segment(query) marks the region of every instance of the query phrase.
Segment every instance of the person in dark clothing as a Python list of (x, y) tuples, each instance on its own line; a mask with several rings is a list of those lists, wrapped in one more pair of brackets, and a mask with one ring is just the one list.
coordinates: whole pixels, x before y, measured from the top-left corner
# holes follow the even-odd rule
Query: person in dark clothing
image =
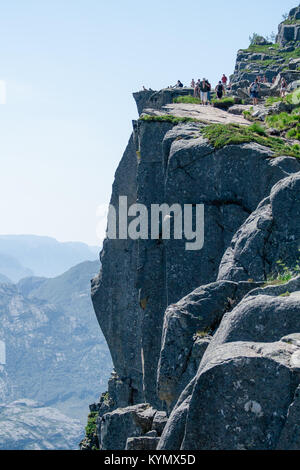
[(175, 84), (175, 88), (183, 88), (183, 85), (180, 80), (178, 80), (176, 86)]
[(208, 99), (208, 95), (209, 87), (207, 82), (205, 78), (204, 77), (200, 84), (201, 100), (203, 105), (207, 105)]
[(208, 103), (211, 104), (211, 86), (210, 82), (206, 79), (207, 89), (208, 87), (207, 95)]
[(257, 105), (258, 104), (259, 92), (260, 89), (259, 80), (257, 77), (256, 80), (251, 84), (250, 89), (250, 95), (253, 100), (253, 105)]
[(218, 99), (222, 99), (224, 91), (224, 87), (221, 81), (219, 81), (219, 82), (215, 89), (217, 96)]

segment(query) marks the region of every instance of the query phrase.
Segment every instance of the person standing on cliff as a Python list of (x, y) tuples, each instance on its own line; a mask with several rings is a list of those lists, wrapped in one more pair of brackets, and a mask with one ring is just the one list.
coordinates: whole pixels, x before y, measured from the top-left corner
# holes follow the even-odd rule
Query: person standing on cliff
[(194, 97), (196, 98), (200, 98), (200, 89), (201, 81), (199, 78), (195, 85), (194, 93)]
[(217, 98), (220, 99), (222, 99), (224, 91), (224, 87), (221, 81), (220, 80), (218, 84), (215, 89), (215, 90), (217, 94)]
[(257, 105), (258, 104), (259, 92), (260, 87), (259, 85), (259, 81), (257, 77), (255, 81), (255, 82), (252, 83), (250, 87), (250, 96), (253, 100), (253, 105)]
[(211, 85), (209, 81), (207, 80), (209, 79), (206, 79), (207, 89), (208, 89), (207, 94), (208, 104), (211, 104)]
[(221, 81), (224, 88), (224, 92), (226, 93), (227, 83), (228, 79), (226, 75), (224, 73), (221, 80)]
[(208, 94), (209, 88), (207, 82), (205, 78), (204, 77), (200, 84), (201, 100), (203, 105), (207, 105), (208, 99)]
[(285, 79), (286, 78), (282, 78), (281, 83), (280, 94), (281, 98), (285, 98), (287, 90), (287, 83)]
[(178, 79), (177, 83), (174, 88), (183, 88), (183, 85), (181, 81), (179, 80)]

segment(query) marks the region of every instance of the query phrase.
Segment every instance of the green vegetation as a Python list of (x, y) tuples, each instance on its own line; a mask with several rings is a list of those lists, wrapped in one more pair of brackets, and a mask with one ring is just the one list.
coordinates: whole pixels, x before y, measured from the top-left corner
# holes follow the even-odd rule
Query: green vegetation
[(290, 292), (287, 291), (287, 292), (280, 295), (282, 297), (289, 297), (291, 295)]
[(266, 121), (267, 126), (277, 129), (280, 131), (285, 133), (287, 138), (295, 139), (300, 141), (300, 107), (298, 107), (290, 114), (286, 112), (281, 112), (283, 113), (267, 116)]
[(266, 41), (266, 39), (262, 36), (254, 32), (252, 36), (249, 36), (250, 46), (256, 46), (261, 44), (259, 43)]
[(284, 101), (283, 100), (283, 98), (276, 96), (272, 97), (274, 96), (271, 96), (267, 97), (265, 104), (268, 108), (269, 107), (276, 103)]
[(300, 256), (298, 256), (298, 259), (296, 263), (293, 267), (289, 267), (281, 260), (277, 261), (278, 268), (277, 269), (277, 273), (270, 276), (269, 276), (265, 285), (265, 286), (274, 285), (281, 285), (286, 283), (300, 274)]
[(241, 52), (250, 52), (255, 53), (253, 52), (260, 53), (268, 53), (269, 55), (274, 54), (278, 54), (278, 49), (280, 49), (280, 45), (279, 44), (261, 45), (251, 44), (248, 49), (241, 49)]
[(205, 122), (198, 119), (186, 117), (177, 117), (173, 115), (169, 114), (171, 115), (153, 115), (155, 116), (147, 115), (142, 115), (140, 118), (141, 121), (158, 122), (169, 122), (173, 124), (185, 123), (190, 122)]
[(201, 100), (200, 98), (196, 98), (190, 95), (186, 95), (184, 96), (180, 96), (176, 98), (173, 99), (173, 103), (180, 103), (197, 104), (201, 104)]
[(200, 338), (204, 338), (208, 336), (209, 336), (211, 330), (208, 328), (205, 330), (201, 331), (197, 331), (195, 335), (195, 339)]
[(298, 19), (288, 19), (290, 18), (286, 19), (287, 20), (283, 21), (283, 24), (288, 25), (296, 25), (300, 24), (300, 20)]
[(108, 390), (107, 392), (103, 393), (102, 395), (104, 402), (104, 403), (109, 404), (110, 399)]
[(219, 149), (228, 145), (235, 145), (245, 143), (255, 142), (262, 145), (270, 148), (274, 152), (274, 156), (280, 156), (285, 155), (300, 158), (300, 145), (295, 145), (291, 146), (286, 144), (283, 139), (268, 136), (264, 127), (257, 123), (254, 123), (250, 126), (242, 126), (234, 124), (213, 124), (207, 126), (201, 130), (202, 135), (209, 140), (210, 143), (214, 148)]
[(96, 421), (98, 416), (98, 412), (91, 412), (88, 416), (88, 420), (87, 425), (85, 428), (86, 436), (87, 438), (92, 439), (96, 433)]
[(257, 60), (251, 58), (251, 62), (256, 65), (263, 69), (266, 69), (271, 66), (276, 64), (278, 59), (284, 59), (284, 61), (278, 64), (281, 69), (288, 68), (288, 64), (290, 59), (295, 59), (300, 57), (300, 42), (297, 42), (293, 51), (288, 52), (283, 50), (279, 44), (259, 45), (254, 43), (250, 45), (248, 49), (243, 49), (239, 52), (250, 53), (265, 54), (268, 56), (265, 60), (257, 59)]
[(212, 102), (213, 106), (219, 108), (226, 110), (228, 109), (235, 104), (235, 102), (234, 98), (230, 97), (225, 97), (219, 100), (217, 99), (213, 99)]

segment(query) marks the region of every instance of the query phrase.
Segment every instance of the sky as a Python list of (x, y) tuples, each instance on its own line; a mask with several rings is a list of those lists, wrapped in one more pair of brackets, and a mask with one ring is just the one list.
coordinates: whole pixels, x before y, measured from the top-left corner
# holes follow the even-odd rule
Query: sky
[(249, 47), (249, 36), (255, 32), (266, 36), (276, 31), (283, 14), (298, 4), (297, 0), (262, 0), (241, 1), (233, 0), (197, 1), (186, 4), (178, 0), (108, 0), (0, 0), (0, 234), (31, 234), (52, 236), (60, 241), (80, 241), (93, 245), (100, 245), (103, 225), (103, 207), (109, 202), (114, 174), (132, 130), (132, 120), (138, 117), (132, 94), (143, 86), (160, 89), (179, 80), (188, 85), (192, 78), (208, 77), (214, 85), (223, 73), (232, 74), (234, 67), (237, 49)]

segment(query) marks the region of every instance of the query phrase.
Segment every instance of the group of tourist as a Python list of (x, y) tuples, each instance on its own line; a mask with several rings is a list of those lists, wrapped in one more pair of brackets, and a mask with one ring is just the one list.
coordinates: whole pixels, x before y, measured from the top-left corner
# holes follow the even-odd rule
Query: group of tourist
[[(202, 104), (206, 105), (211, 103), (211, 93), (212, 87), (208, 79), (204, 78), (202, 80), (198, 79), (197, 83), (193, 78), (190, 86), (194, 89), (194, 97), (200, 99)], [(218, 99), (222, 99), (222, 98), (226, 93), (227, 87), (227, 83), (228, 79), (224, 73), (221, 79), (215, 88), (216, 93)]]
[[(204, 78), (202, 80), (198, 79), (197, 83), (193, 78), (190, 85), (194, 90), (194, 97), (201, 100), (202, 105), (206, 105), (211, 104), (211, 93), (212, 87), (208, 79)], [(254, 105), (258, 104), (260, 88), (261, 83), (268, 83), (266, 76), (262, 77), (261, 76), (257, 76), (254, 82), (250, 85), (249, 89), (249, 93)], [(220, 101), (226, 93), (226, 92), (231, 90), (231, 84), (227, 85), (228, 79), (224, 73), (221, 79), (215, 88), (216, 96)], [(280, 94), (281, 98), (285, 98), (287, 91), (287, 81), (282, 77), (280, 84)], [(182, 82), (179, 79), (174, 86), (167, 87), (170, 88), (183, 88), (184, 86)], [(144, 86), (143, 88), (144, 91), (148, 91)], [(273, 84), (276, 78), (275, 76), (272, 82)]]

